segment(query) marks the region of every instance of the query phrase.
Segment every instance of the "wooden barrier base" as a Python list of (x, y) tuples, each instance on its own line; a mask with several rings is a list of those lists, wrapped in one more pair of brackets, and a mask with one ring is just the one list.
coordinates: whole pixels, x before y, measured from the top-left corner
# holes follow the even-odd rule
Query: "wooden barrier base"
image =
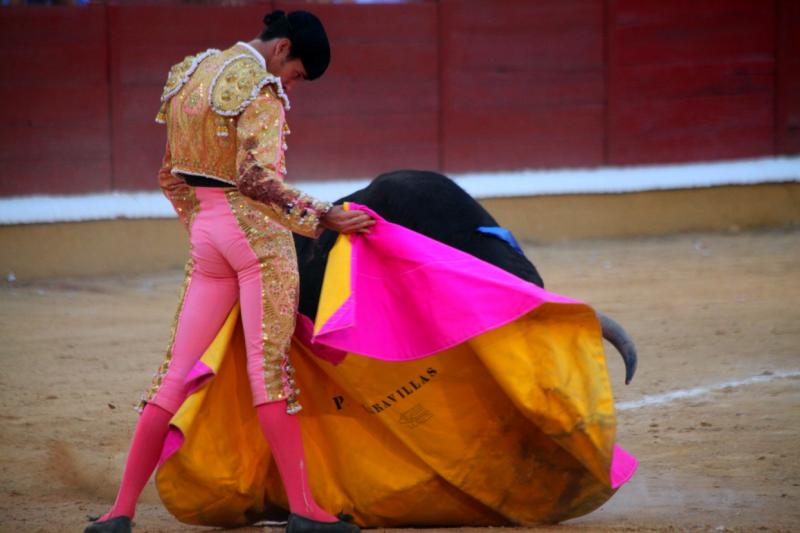
[(659, 235), (684, 232), (721, 231), (795, 225), (800, 223), (800, 183), (778, 183), (741, 186), (725, 186), (705, 188), (677, 189), (618, 194), (587, 194), (487, 199), (481, 203), (493, 214), (500, 224), (509, 229), (521, 240), (544, 242), (560, 240), (595, 238), (618, 238)]
[(11, 272), (19, 281), (52, 277), (127, 274), (157, 271), (181, 267), (188, 257), (188, 241), (185, 230), (176, 219), (117, 219), (117, 220), (0, 226), (0, 273), (6, 280)]
[[(643, 192), (639, 193), (570, 195), (486, 199), (481, 202), (495, 216), (499, 223), (513, 232), (520, 241), (537, 242), (592, 238), (619, 238), (660, 235), (682, 232), (740, 230), (800, 224), (800, 183), (784, 183)], [(180, 268), (188, 256), (186, 233), (176, 219), (152, 219), (122, 220), (0, 226), (0, 275), (6, 278), (12, 273), (18, 281), (52, 277), (130, 274)]]

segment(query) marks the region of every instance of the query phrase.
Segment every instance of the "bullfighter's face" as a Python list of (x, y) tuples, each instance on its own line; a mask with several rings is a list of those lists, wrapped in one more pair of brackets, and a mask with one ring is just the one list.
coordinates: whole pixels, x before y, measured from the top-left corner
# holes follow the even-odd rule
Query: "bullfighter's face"
[(285, 91), (290, 92), (295, 85), (308, 77), (304, 65), (300, 59), (290, 57), (291, 43), (287, 38), (280, 38), (267, 56), (267, 70), (272, 74), (280, 78)]

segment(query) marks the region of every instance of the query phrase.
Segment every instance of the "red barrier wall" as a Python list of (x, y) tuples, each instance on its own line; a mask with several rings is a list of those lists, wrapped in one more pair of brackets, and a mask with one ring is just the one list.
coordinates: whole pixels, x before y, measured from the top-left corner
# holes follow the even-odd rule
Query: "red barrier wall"
[(324, 20), (331, 39), (333, 62), (323, 79), (300, 86), (292, 95), (290, 150), (287, 155), (290, 179), (334, 179), (363, 177), (398, 168), (426, 168), (457, 172), (539, 167), (588, 166), (724, 159), (800, 152), (800, 4), (794, 0), (503, 0), (446, 0), (385, 5), (321, 4), (292, 0), (278, 0), (240, 7), (123, 4), (80, 7), (0, 7), (0, 100), (5, 120), (0, 123), (0, 195), (152, 189), (164, 142), (164, 129), (153, 122), (167, 69), (185, 55), (256, 36), (262, 15), (272, 7), (310, 9)]
[(29, 9), (0, 8), (0, 110), (0, 195), (101, 191), (110, 189), (111, 164), (107, 36), (106, 9), (100, 5), (80, 9), (66, 8)]
[(778, 49), (777, 54), (778, 62), (776, 100), (776, 147), (778, 153), (800, 153), (800, 2), (793, 0), (779, 0), (777, 13), (778, 23)]
[(443, 170), (451, 172), (561, 166), (593, 166), (603, 164), (604, 116), (603, 0), (595, 0), (514, 2), (442, 0), (441, 6), (442, 80), (442, 144)]
[(311, 10), (323, 20), (331, 42), (332, 60), (328, 72), (317, 81), (300, 85), (290, 96), (293, 103), (288, 119), (292, 132), (287, 153), (288, 174), (296, 179), (360, 178), (399, 168), (438, 168), (438, 140), (439, 116), (437, 66), (438, 48), (436, 3), (368, 5), (312, 5), (284, 1), (276, 1), (276, 7), (288, 11), (304, 7)]
[(722, 159), (766, 155), (774, 153), (774, 106), (776, 21), (774, 2), (761, 0), (673, 0), (666, 2), (631, 0), (615, 0), (609, 3), (608, 23), (609, 61), (608, 67), (609, 93), (608, 162), (612, 164), (631, 164)]

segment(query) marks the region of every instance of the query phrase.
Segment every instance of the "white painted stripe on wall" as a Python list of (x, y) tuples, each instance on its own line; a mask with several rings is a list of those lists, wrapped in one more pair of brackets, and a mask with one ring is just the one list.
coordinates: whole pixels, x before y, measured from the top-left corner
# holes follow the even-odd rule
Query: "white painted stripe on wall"
[(704, 396), (710, 393), (728, 388), (734, 388), (746, 385), (771, 382), (779, 379), (800, 377), (800, 371), (778, 371), (766, 374), (761, 374), (747, 378), (718, 383), (704, 386), (687, 389), (677, 390), (655, 395), (647, 395), (637, 400), (623, 402), (616, 404), (616, 410), (622, 411), (666, 404), (676, 401)]
[[(655, 190), (800, 181), (800, 157), (781, 157), (717, 162), (626, 167), (606, 167), (587, 169), (528, 170), (485, 173), (470, 173), (450, 176), (475, 198), (510, 197), (541, 195), (622, 193)], [(56, 196), (44, 195), (4, 198), (0, 199), (0, 224), (16, 224), (100, 220), (120, 218), (173, 218), (175, 214), (166, 199), (158, 192), (111, 192), (93, 194)], [(333, 201), (367, 185), (369, 178), (355, 180), (323, 182), (304, 181), (292, 182), (295, 186), (317, 198)]]
[(700, 163), (640, 166), (630, 167), (603, 167), (591, 169), (559, 169), (539, 171), (532, 170), (501, 174), (481, 173), (464, 174), (454, 177), (459, 184), (475, 197), (493, 197), (592, 193), (621, 193), (668, 189), (675, 189), (777, 182), (800, 181), (800, 157), (786, 157)]

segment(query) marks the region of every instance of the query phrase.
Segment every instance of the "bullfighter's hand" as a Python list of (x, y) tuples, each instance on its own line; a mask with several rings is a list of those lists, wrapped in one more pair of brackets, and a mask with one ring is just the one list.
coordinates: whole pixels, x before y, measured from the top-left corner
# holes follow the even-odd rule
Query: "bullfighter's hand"
[(369, 233), (370, 228), (375, 224), (375, 220), (368, 214), (362, 211), (356, 210), (348, 211), (339, 205), (335, 205), (320, 219), (323, 227), (345, 234), (356, 233)]

